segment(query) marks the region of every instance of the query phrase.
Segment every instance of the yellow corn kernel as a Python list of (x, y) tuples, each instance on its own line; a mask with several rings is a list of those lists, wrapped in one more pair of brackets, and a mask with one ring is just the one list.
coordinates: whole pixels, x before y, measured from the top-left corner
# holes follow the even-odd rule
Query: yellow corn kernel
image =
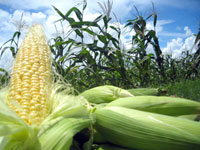
[(43, 30), (41, 25), (37, 24), (32, 27), (27, 34), (18, 51), (15, 62), (13, 68), (11, 76), (9, 93), (7, 99), (7, 104), (23, 119), (29, 124), (35, 124), (39, 125), (43, 120), (46, 116), (48, 112), (48, 105), (47, 107), (48, 102), (47, 102), (49, 90), (51, 83), (51, 69), (50, 52)]

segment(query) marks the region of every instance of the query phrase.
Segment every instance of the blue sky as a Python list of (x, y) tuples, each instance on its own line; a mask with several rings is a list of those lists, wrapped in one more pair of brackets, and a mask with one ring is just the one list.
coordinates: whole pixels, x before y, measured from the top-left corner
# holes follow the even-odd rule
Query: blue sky
[[(164, 53), (171, 54), (175, 57), (179, 57), (182, 51), (188, 49), (192, 49), (193, 44), (195, 37), (193, 34), (198, 32), (198, 29), (200, 21), (200, 13), (199, 9), (200, 5), (200, 0), (113, 0), (113, 11), (121, 22), (117, 25), (123, 28), (123, 24), (124, 25), (128, 19), (133, 19), (136, 12), (133, 6), (136, 6), (143, 16), (146, 16), (152, 12), (152, 2), (154, 3), (156, 11), (158, 15), (157, 29), (157, 34), (159, 38), (161, 47)], [(22, 12), (23, 12), (26, 25), (22, 31), (24, 35), (27, 31), (27, 27), (35, 23), (41, 23), (44, 27), (48, 38), (52, 37), (52, 35), (55, 35), (55, 30), (53, 22), (59, 18), (59, 17), (52, 8), (51, 5), (54, 5), (64, 13), (82, 0), (23, 0), (23, 2), (20, 0), (0, 0), (0, 41), (0, 45), (9, 39), (16, 30), (15, 22), (19, 20)], [(85, 20), (92, 20), (99, 15), (98, 12), (100, 9), (97, 2), (104, 2), (107, 0), (88, 0), (88, 6), (85, 15)], [(131, 35), (135, 33), (129, 33), (124, 31), (122, 35), (122, 42), (127, 43), (130, 39)], [(0, 61), (0, 67), (5, 66), (3, 61), (9, 61), (10, 57), (7, 56)], [(151, 19), (147, 22), (147, 26), (150, 30), (153, 27)], [(115, 22), (113, 19), (113, 25)]]

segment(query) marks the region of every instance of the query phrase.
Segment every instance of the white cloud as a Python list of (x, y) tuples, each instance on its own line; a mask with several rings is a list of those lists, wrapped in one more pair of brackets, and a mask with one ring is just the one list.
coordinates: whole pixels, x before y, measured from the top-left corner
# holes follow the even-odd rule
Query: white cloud
[[(158, 20), (157, 23), (156, 28), (156, 32), (158, 36), (174, 37), (178, 38), (176, 37), (184, 38), (189, 36), (193, 33), (192, 32), (189, 28), (190, 27), (184, 27), (184, 29), (185, 33), (179, 32), (173, 32), (165, 31), (164, 28), (165, 25), (170, 24), (176, 22), (173, 20)], [(147, 29), (149, 30), (154, 29), (153, 22), (154, 21), (148, 21), (147, 24)], [(175, 28), (180, 31), (182, 29), (179, 27)]]
[(184, 26), (185, 36), (191, 36), (192, 34), (191, 28), (190, 30), (188, 26), (186, 26), (185, 28)]
[(176, 30), (181, 31), (181, 27), (179, 25), (178, 27), (177, 25)]
[(22, 0), (8, 0), (10, 1), (6, 0), (1, 0), (0, 3), (1, 4), (8, 6), (13, 9), (37, 9), (38, 7), (42, 7), (46, 6), (47, 2), (46, 4), (44, 3), (48, 1), (46, 0), (41, 1), (39, 0), (31, 0), (33, 1), (26, 0), (20, 1)]
[(172, 55), (173, 58), (177, 58), (181, 56), (182, 52), (186, 51), (190, 51), (188, 52), (192, 53), (196, 51), (196, 47), (194, 45), (195, 37), (189, 28), (190, 27), (184, 27), (185, 34), (186, 38), (184, 39), (185, 38), (180, 38), (180, 37), (172, 39), (170, 42), (167, 42), (167, 45), (164, 49), (163, 47), (163, 52), (165, 55), (168, 54)]
[[(42, 12), (33, 13), (21, 10), (15, 10), (13, 14), (12, 15), (10, 22), (13, 24), (13, 23), (18, 25), (20, 22), (21, 15), (23, 14), (23, 20), (25, 24), (25, 27), (29, 27), (30, 26), (33, 24), (39, 23), (44, 24), (45, 21), (47, 16)], [(13, 27), (15, 26), (14, 24)]]
[(185, 33), (175, 32), (171, 32), (163, 31), (157, 34), (160, 36), (173, 37), (178, 37), (183, 38), (187, 37)]
[[(163, 26), (167, 24), (170, 24), (174, 22), (174, 20), (157, 20), (156, 29), (156, 31), (158, 35), (162, 33), (160, 32), (163, 32)], [(147, 25), (147, 29), (150, 30), (154, 29), (153, 22), (154, 21), (148, 21), (146, 27)]]
[(165, 48), (163, 48), (163, 53), (166, 54), (172, 54), (173, 56), (173, 54), (177, 55), (177, 53), (180, 53), (180, 50), (183, 45), (183, 39), (182, 38), (178, 38), (176, 39), (172, 39), (171, 42), (169, 42), (167, 43), (167, 47)]
[(12, 24), (9, 24), (9, 23), (11, 19), (11, 15), (6, 11), (0, 9), (0, 23), (1, 21), (0, 26), (0, 31), (2, 32), (6, 32), (12, 30)]
[(10, 51), (9, 50), (8, 48), (4, 53), (4, 54), (1, 58), (0, 63), (1, 61), (0, 66), (0, 68), (4, 68), (9, 72), (11, 72), (12, 68), (12, 67), (14, 60)]
[(2, 21), (7, 20), (10, 16), (11, 15), (7, 12), (1, 9), (0, 10), (0, 18)]

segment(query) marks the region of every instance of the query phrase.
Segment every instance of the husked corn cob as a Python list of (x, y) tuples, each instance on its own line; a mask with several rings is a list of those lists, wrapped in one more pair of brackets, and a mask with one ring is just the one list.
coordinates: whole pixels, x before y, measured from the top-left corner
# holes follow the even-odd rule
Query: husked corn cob
[(181, 98), (170, 97), (162, 96), (136, 96), (134, 97), (120, 98), (108, 104), (107, 106), (118, 106), (123, 107), (151, 112), (168, 115), (175, 116), (183, 115), (196, 114), (200, 112), (200, 103), (195, 101), (190, 100)]
[(20, 47), (18, 51), (11, 75), (10, 85), (9, 92), (7, 99), (7, 104), (23, 119), (29, 124), (35, 124), (39, 125), (43, 119), (47, 116), (48, 112), (48, 107), (47, 102), (49, 90), (49, 86), (51, 85), (51, 69), (50, 52), (43, 30), (42, 25), (36, 24), (30, 29)]

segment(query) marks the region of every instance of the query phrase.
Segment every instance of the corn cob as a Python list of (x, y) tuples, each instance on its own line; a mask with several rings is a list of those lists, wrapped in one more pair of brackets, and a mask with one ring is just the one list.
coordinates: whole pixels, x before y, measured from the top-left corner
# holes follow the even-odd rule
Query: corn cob
[(140, 110), (162, 114), (168, 115), (175, 116), (183, 115), (196, 114), (200, 112), (200, 103), (195, 101), (190, 100), (181, 98), (169, 97), (161, 96), (163, 97), (153, 96), (134, 96), (136, 97), (121, 98), (114, 101), (108, 104), (107, 106), (118, 106), (123, 107)]
[(50, 55), (50, 51), (41, 25), (37, 24), (32, 27), (29, 31), (21, 45), (18, 51), (11, 75), (10, 85), (9, 92), (7, 99), (7, 104), (23, 119), (29, 124), (33, 124), (34, 123), (38, 125), (44, 120), (48, 113), (48, 107), (47, 102), (49, 90), (49, 86), (51, 85), (51, 72)]
[(171, 150), (169, 149), (178, 150), (187, 150), (191, 149), (194, 150), (199, 150), (200, 144), (200, 126), (198, 122), (188, 120), (175, 117), (168, 116), (152, 113), (146, 112), (120, 107), (116, 107), (107, 107), (101, 108), (96, 110), (96, 128), (104, 137), (110, 143), (125, 147), (127, 148), (145, 150)]
[(118, 98), (127, 97), (131, 97), (135, 95), (133, 95), (129, 92), (128, 91), (114, 86), (108, 85), (103, 85), (105, 86), (100, 86), (87, 90), (80, 94), (80, 95), (84, 97), (91, 103), (99, 104), (100, 103), (107, 103), (117, 99)]

